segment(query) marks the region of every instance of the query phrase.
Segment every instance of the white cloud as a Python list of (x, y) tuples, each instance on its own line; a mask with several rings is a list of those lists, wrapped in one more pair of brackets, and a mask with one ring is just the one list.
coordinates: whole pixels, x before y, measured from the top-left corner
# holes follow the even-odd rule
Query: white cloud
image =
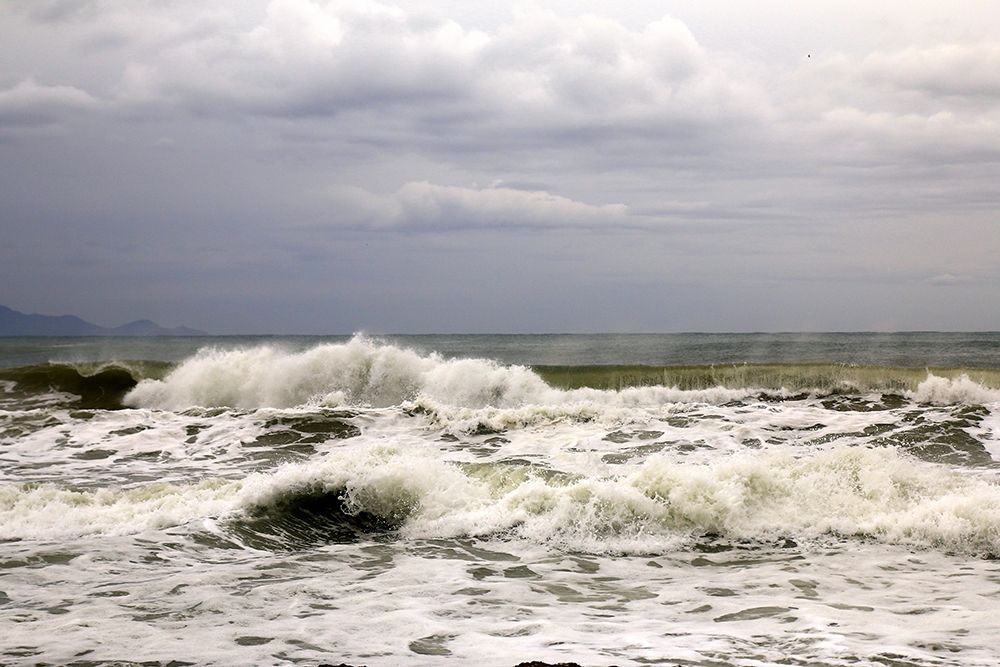
[(874, 82), (887, 84), (903, 90), (916, 90), (932, 96), (946, 96), (995, 97), (1000, 96), (1000, 42), (967, 44), (961, 43), (944, 44), (933, 47), (912, 47), (893, 52), (877, 52), (866, 57), (860, 64), (863, 75)]
[(973, 284), (983, 282), (982, 278), (965, 274), (944, 273), (932, 276), (926, 279), (926, 282), (931, 285), (942, 286), (959, 286)]
[(257, 25), (203, 34), (130, 64), (120, 87), (124, 98), (177, 104), (207, 114), (241, 114), (280, 117), (331, 117), (361, 107), (385, 119), (397, 113), (421, 122), (500, 122), (506, 127), (616, 127), (621, 131), (646, 129), (680, 121), (700, 125), (724, 119), (759, 116), (767, 111), (766, 95), (750, 83), (727, 75), (679, 20), (665, 18), (634, 31), (611, 19), (588, 16), (566, 18), (542, 10), (518, 11), (511, 22), (490, 33), (466, 29), (454, 21), (438, 19), (373, 2), (315, 2), (308, 0), (272, 0)]
[(801, 148), (818, 154), (826, 164), (868, 166), (876, 164), (891, 165), (980, 164), (1000, 158), (1000, 109), (995, 102), (1000, 94), (1000, 47), (993, 44), (955, 44), (928, 47), (910, 47), (855, 56), (840, 53), (809, 60), (786, 79), (780, 93), (787, 102), (790, 125)]
[(129, 64), (120, 88), (123, 99), (172, 103), (211, 115), (331, 116), (365, 105), (387, 105), (420, 99), (457, 98), (465, 94), (473, 68), (470, 62), (482, 38), (448, 21), (417, 21), (400, 10), (373, 3), (347, 2), (323, 4), (302, 0), (271, 0), (260, 23), (244, 30), (232, 25), (226, 30), (198, 35), (156, 54), (155, 58), (137, 60)]
[(864, 150), (869, 158), (894, 162), (902, 155), (919, 158), (935, 157), (940, 160), (980, 162), (984, 157), (1000, 155), (1000, 125), (995, 118), (984, 114), (960, 114), (947, 110), (927, 114), (884, 111), (868, 111), (847, 107), (829, 110), (823, 117), (824, 129), (831, 136), (831, 144), (847, 150), (853, 146)]
[(52, 86), (40, 85), (32, 79), (26, 79), (6, 90), (0, 90), (0, 127), (7, 126), (33, 127), (50, 125), (75, 114), (93, 110), (99, 106), (99, 101), (88, 93), (72, 86)]
[(630, 217), (627, 207), (623, 204), (593, 205), (541, 191), (529, 191), (504, 187), (471, 188), (410, 181), (393, 193), (381, 196), (359, 188), (337, 188), (333, 195), (335, 206), (331, 221), (335, 224), (342, 224), (420, 230), (473, 228), (576, 227), (626, 225), (642, 224), (642, 219)]

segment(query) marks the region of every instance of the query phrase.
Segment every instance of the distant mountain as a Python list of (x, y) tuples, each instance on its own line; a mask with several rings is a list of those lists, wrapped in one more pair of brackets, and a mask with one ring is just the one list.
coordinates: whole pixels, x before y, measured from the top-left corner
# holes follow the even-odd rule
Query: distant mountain
[(184, 327), (172, 328), (165, 328), (149, 320), (138, 320), (113, 328), (100, 327), (73, 315), (52, 316), (35, 314), (26, 314), (0, 305), (0, 336), (189, 336), (206, 335), (205, 332)]
[(149, 320), (144, 319), (131, 322), (109, 330), (111, 335), (132, 336), (194, 336), (207, 335), (205, 332), (185, 327), (165, 328)]

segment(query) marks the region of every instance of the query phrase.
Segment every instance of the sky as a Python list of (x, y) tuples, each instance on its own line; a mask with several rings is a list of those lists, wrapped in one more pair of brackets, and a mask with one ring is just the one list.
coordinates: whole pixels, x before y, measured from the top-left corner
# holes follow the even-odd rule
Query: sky
[(707, 331), (1000, 330), (1000, 4), (991, 0), (846, 2), (565, 0), (513, 4), (418, 0), (398, 4), (312, 0), (133, 0), (4, 0), (0, 10), (0, 304), (27, 312), (74, 314), (107, 327), (142, 318), (219, 333), (634, 332)]

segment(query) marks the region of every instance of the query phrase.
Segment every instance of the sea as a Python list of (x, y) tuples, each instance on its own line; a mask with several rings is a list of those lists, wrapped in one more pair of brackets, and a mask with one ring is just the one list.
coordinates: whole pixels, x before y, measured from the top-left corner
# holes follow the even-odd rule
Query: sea
[(891, 333), (595, 335), (486, 335), (140, 338), (2, 338), (0, 346), (0, 664), (9, 665), (509, 665), (531, 660), (599, 665), (991, 666), (1000, 663), (1000, 333)]

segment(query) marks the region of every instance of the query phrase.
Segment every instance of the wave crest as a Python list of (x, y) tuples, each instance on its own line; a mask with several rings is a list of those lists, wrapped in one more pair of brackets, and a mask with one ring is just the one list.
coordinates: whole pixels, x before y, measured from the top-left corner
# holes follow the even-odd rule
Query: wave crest
[(162, 380), (143, 380), (126, 398), (126, 405), (179, 410), (193, 406), (253, 409), (263, 407), (293, 407), (303, 405), (335, 406), (348, 404), (381, 407), (396, 405), (422, 394), (444, 397), (450, 402), (476, 406), (495, 404), (511, 405), (530, 400), (549, 389), (546, 384), (528, 368), (517, 366), (506, 367), (487, 360), (446, 360), (435, 354), (425, 356), (390, 345), (381, 345), (359, 336), (344, 344), (324, 344), (302, 352), (289, 352), (270, 346), (233, 350), (206, 349), (181, 364)]
[[(355, 529), (396, 529), (402, 539), (498, 535), (587, 552), (661, 553), (713, 534), (724, 540), (821, 540), (829, 537), (854, 538), (987, 555), (1000, 555), (1000, 485), (984, 476), (959, 473), (914, 459), (892, 448), (842, 447), (798, 457), (772, 450), (694, 463), (654, 456), (618, 475), (573, 476), (535, 467), (506, 464), (456, 464), (388, 447), (332, 452), (320, 462), (288, 464), (270, 473), (254, 473), (241, 480), (211, 480), (189, 486), (160, 484), (128, 490), (65, 491), (52, 486), (0, 488), (0, 537), (137, 532), (222, 516), (234, 535), (272, 530), (274, 544), (296, 532), (312, 539), (335, 524)], [(330, 505), (337, 511), (310, 528), (312, 510)], [(261, 523), (261, 517), (276, 518), (277, 524)]]
[(194, 406), (242, 408), (359, 405), (385, 407), (415, 401), (469, 408), (518, 408), (529, 405), (592, 404), (619, 407), (655, 406), (670, 402), (725, 402), (749, 396), (755, 390), (718, 387), (690, 390), (665, 387), (636, 387), (614, 390), (589, 388), (561, 389), (549, 385), (531, 368), (516, 365), (508, 366), (484, 359), (445, 359), (436, 354), (423, 356), (411, 350), (380, 344), (358, 335), (346, 344), (324, 344), (302, 352), (289, 352), (270, 346), (231, 350), (206, 349), (179, 365), (161, 380), (145, 379), (126, 396), (126, 405), (177, 410)]
[(968, 375), (963, 374), (955, 378), (940, 377), (929, 373), (927, 378), (919, 384), (916, 390), (908, 393), (909, 397), (918, 402), (937, 405), (968, 404), (980, 405), (1000, 402), (1000, 390), (986, 387), (970, 379)]
[[(271, 346), (232, 350), (204, 349), (178, 366), (162, 379), (144, 379), (124, 399), (128, 406), (181, 410), (192, 406), (241, 408), (360, 405), (384, 408), (409, 402), (464, 408), (518, 409), (527, 406), (593, 405), (603, 409), (656, 407), (671, 403), (723, 403), (755, 397), (776, 400), (843, 394), (890, 394), (924, 403), (1000, 402), (1000, 392), (953, 370), (941, 376), (918, 370), (824, 365), (779, 365), (716, 367), (540, 367), (536, 369), (481, 359), (446, 359), (436, 354), (423, 354), (357, 336), (347, 343), (321, 345), (295, 353)], [(982, 371), (983, 378), (996, 380), (994, 371)]]
[(389, 449), (375, 449), (362, 456), (335, 455), (319, 465), (292, 464), (270, 476), (259, 476), (241, 493), (241, 506), (251, 509), (273, 505), (288, 497), (319, 491), (340, 493), (348, 512), (368, 514), (399, 525), (402, 537), (415, 538), (503, 535), (589, 552), (659, 552), (710, 534), (738, 540), (819, 539), (829, 535), (987, 554), (1000, 554), (1000, 486), (979, 477), (968, 476), (916, 460), (891, 448), (836, 448), (799, 458), (775, 450), (734, 456), (703, 463), (681, 463), (654, 455), (624, 475), (576, 477), (503, 464), (455, 464)]

